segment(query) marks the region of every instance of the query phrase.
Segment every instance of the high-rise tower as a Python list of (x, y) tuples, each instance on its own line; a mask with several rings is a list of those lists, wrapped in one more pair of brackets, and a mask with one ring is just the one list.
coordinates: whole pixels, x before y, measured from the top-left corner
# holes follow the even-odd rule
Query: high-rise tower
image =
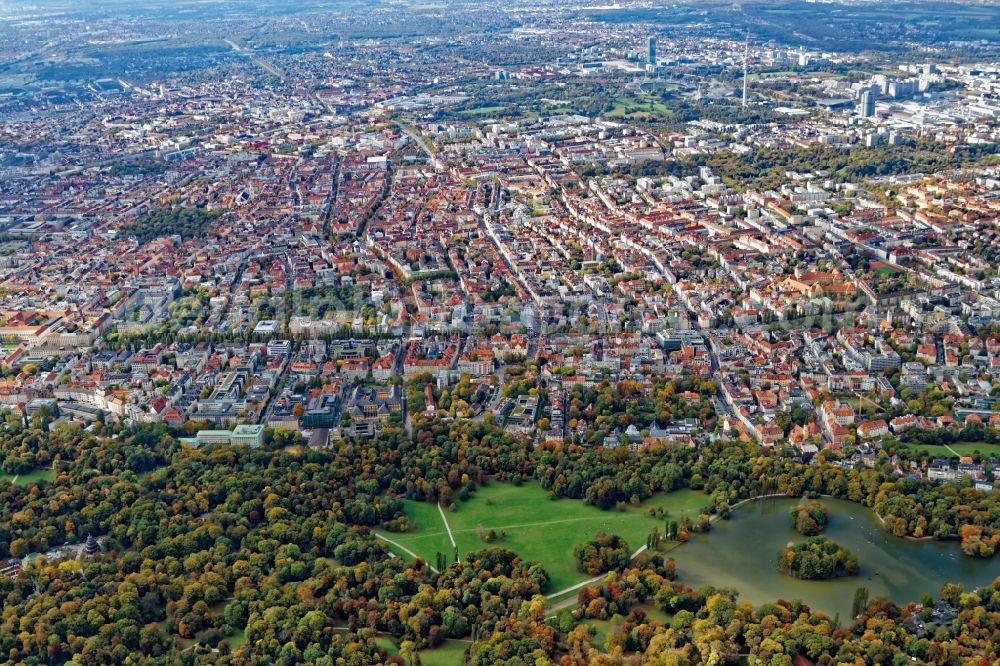
[(743, 64), (743, 78), (742, 101), (742, 106), (745, 108), (747, 104), (748, 94), (748, 38), (745, 42), (745, 46)]
[(864, 118), (873, 118), (875, 115), (875, 93), (871, 90), (865, 90), (860, 97), (858, 105), (858, 115)]

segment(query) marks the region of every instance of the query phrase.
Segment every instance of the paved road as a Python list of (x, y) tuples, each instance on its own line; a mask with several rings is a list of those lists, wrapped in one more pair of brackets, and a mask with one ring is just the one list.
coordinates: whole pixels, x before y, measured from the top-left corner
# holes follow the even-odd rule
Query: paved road
[[(586, 586), (599, 582), (608, 576), (610, 572), (606, 572), (599, 575), (563, 589), (546, 595), (546, 598), (550, 600), (577, 590), (581, 589)], [(577, 597), (571, 597), (556, 603), (551, 606), (550, 611), (557, 612), (562, 609), (577, 604)], [(648, 549), (645, 545), (635, 551), (630, 558), (630, 562)], [(554, 614), (549, 617), (555, 617)]]
[(456, 562), (461, 562), (460, 557), (458, 553), (458, 549), (449, 524), (439, 501), (437, 505), (438, 510), (446, 529), (450, 541), (454, 549)]
[(415, 133), (410, 127), (400, 122), (396, 122), (397, 126), (415, 142), (419, 145), (429, 159), (434, 159), (434, 153), (425, 142), (424, 138)]
[(276, 383), (274, 392), (270, 395), (264, 408), (261, 413), (260, 423), (266, 425), (272, 411), (273, 405), (275, 400), (280, 394), (290, 373), (291, 359), (286, 359), (285, 365)]

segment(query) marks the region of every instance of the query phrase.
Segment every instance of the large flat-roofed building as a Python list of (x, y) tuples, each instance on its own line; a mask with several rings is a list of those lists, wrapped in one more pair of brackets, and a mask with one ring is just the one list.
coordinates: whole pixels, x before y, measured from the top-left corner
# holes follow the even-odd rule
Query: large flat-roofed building
[(253, 332), (256, 334), (265, 335), (270, 335), (277, 334), (280, 328), (280, 323), (276, 320), (261, 320), (256, 325)]
[(218, 444), (229, 444), (231, 440), (232, 432), (228, 430), (199, 430), (196, 435), (196, 440), (199, 445)]
[(264, 429), (263, 425), (255, 424), (239, 424), (233, 429), (231, 439), (231, 444), (235, 446), (243, 446), (260, 447), (264, 442)]
[(59, 405), (61, 414), (71, 418), (87, 421), (95, 421), (99, 419), (104, 411), (94, 406), (76, 402), (64, 402)]
[(264, 441), (264, 425), (252, 424), (241, 424), (236, 426), (231, 430), (198, 430), (194, 441), (199, 445), (220, 444), (230, 444), (234, 446), (243, 446), (260, 447)]

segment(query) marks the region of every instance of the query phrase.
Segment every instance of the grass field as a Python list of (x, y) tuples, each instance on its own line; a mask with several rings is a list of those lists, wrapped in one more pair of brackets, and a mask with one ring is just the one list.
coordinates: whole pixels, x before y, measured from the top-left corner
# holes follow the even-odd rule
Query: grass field
[(424, 650), (419, 652), (421, 666), (461, 666), (464, 656), (469, 644), (461, 641), (448, 640), (436, 648)]
[[(456, 640), (445, 640), (440, 646), (419, 651), (420, 662), (421, 666), (461, 666), (469, 643)], [(385, 635), (380, 635), (375, 638), (375, 643), (386, 651), (389, 656), (395, 656), (399, 655), (398, 639)]]
[(609, 632), (613, 629), (621, 626), (625, 618), (617, 617), (607, 620), (587, 620), (586, 625), (592, 629), (593, 645), (603, 651), (606, 650), (606, 638)]
[(799, 76), (801, 73), (790, 70), (785, 70), (783, 71), (770, 71), (753, 73), (749, 73), (747, 77), (750, 81), (782, 77), (788, 77)]
[(879, 277), (891, 277), (897, 274), (899, 271), (887, 265), (882, 264), (872, 269), (873, 274)]
[[(982, 442), (962, 442), (949, 445), (952, 450), (962, 456), (972, 455), (977, 451), (984, 455), (1000, 455), (1000, 444), (993, 444)], [(942, 445), (932, 445), (914, 444), (907, 444), (908, 448), (919, 451), (924, 451), (933, 456), (946, 457), (953, 457), (954, 453), (946, 447)]]
[(470, 117), (497, 114), (503, 112), (506, 107), (498, 105), (488, 106), (477, 107), (465, 110), (459, 112), (461, 115)]
[(21, 475), (13, 475), (0, 474), (0, 483), (13, 483), (22, 487), (27, 487), (39, 481), (52, 481), (56, 474), (54, 470), (50, 469), (36, 469), (29, 473)]
[(226, 636), (232, 650), (235, 650), (246, 642), (246, 635), (244, 630), (235, 630)]
[[(453, 549), (437, 508), (436, 504), (404, 500), (405, 513), (417, 527), (413, 532), (402, 534), (388, 532), (380, 530), (378, 532), (388, 539), (400, 544), (422, 557), (434, 567), (436, 560), (436, 553), (441, 552), (451, 561)], [(408, 558), (405, 553), (400, 553), (390, 545), (389, 548), (395, 553)], [(449, 514), (449, 519), (456, 514)]]
[(375, 638), (375, 643), (380, 647), (386, 650), (389, 656), (398, 655), (399, 653), (398, 648), (394, 640), (387, 637), (380, 636)]
[[(522, 486), (494, 483), (478, 490), (469, 501), (457, 504), (457, 510), (444, 512), (461, 555), (492, 545), (510, 548), (525, 558), (542, 563), (552, 577), (549, 592), (556, 592), (588, 578), (576, 571), (572, 553), (574, 546), (591, 538), (598, 532), (613, 532), (625, 538), (633, 552), (643, 545), (653, 527), (664, 530), (664, 520), (650, 517), (646, 514), (650, 507), (663, 507), (674, 519), (686, 513), (693, 519), (707, 502), (707, 496), (688, 490), (656, 496), (635, 507), (630, 507), (624, 512), (600, 510), (579, 500), (566, 499), (550, 500), (547, 492), (536, 483), (527, 483)], [(403, 534), (381, 532), (385, 536), (434, 564), (438, 552), (444, 553), (450, 563), (453, 550), (444, 524), (435, 504), (405, 501), (406, 514), (415, 521), (416, 530)], [(490, 544), (479, 540), (479, 525), (486, 534), (492, 528), (498, 533), (505, 531), (507, 536)]]
[(657, 100), (652, 98), (640, 98), (629, 95), (616, 98), (613, 109), (610, 113), (604, 114), (610, 117), (639, 119), (653, 117), (661, 117), (668, 114), (669, 110), (664, 104)]
[(640, 608), (644, 611), (649, 620), (654, 620), (666, 624), (670, 624), (673, 616), (658, 609), (652, 601), (647, 601), (647, 602), (638, 606)]

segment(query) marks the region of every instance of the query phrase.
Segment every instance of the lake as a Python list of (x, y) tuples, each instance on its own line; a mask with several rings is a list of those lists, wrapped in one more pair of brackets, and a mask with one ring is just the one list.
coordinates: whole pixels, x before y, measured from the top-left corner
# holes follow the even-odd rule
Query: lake
[(696, 535), (669, 554), (676, 559), (678, 579), (693, 588), (710, 585), (737, 589), (741, 598), (757, 606), (780, 599), (800, 599), (814, 609), (841, 616), (842, 622), (849, 619), (855, 590), (863, 585), (869, 589), (871, 599), (885, 597), (899, 604), (918, 600), (924, 592), (937, 596), (943, 582), (962, 582), (968, 590), (987, 584), (1000, 574), (1000, 555), (990, 560), (970, 558), (962, 555), (957, 541), (916, 541), (894, 537), (883, 530), (874, 512), (863, 506), (845, 500), (819, 499), (830, 511), (830, 522), (823, 535), (851, 550), (858, 556), (860, 568), (859, 576), (822, 581), (800, 580), (778, 573), (775, 566), (778, 551), (789, 542), (806, 539), (791, 528), (790, 510), (801, 501), (797, 498), (776, 498), (750, 502), (733, 511), (731, 520), (716, 520), (710, 533)]

